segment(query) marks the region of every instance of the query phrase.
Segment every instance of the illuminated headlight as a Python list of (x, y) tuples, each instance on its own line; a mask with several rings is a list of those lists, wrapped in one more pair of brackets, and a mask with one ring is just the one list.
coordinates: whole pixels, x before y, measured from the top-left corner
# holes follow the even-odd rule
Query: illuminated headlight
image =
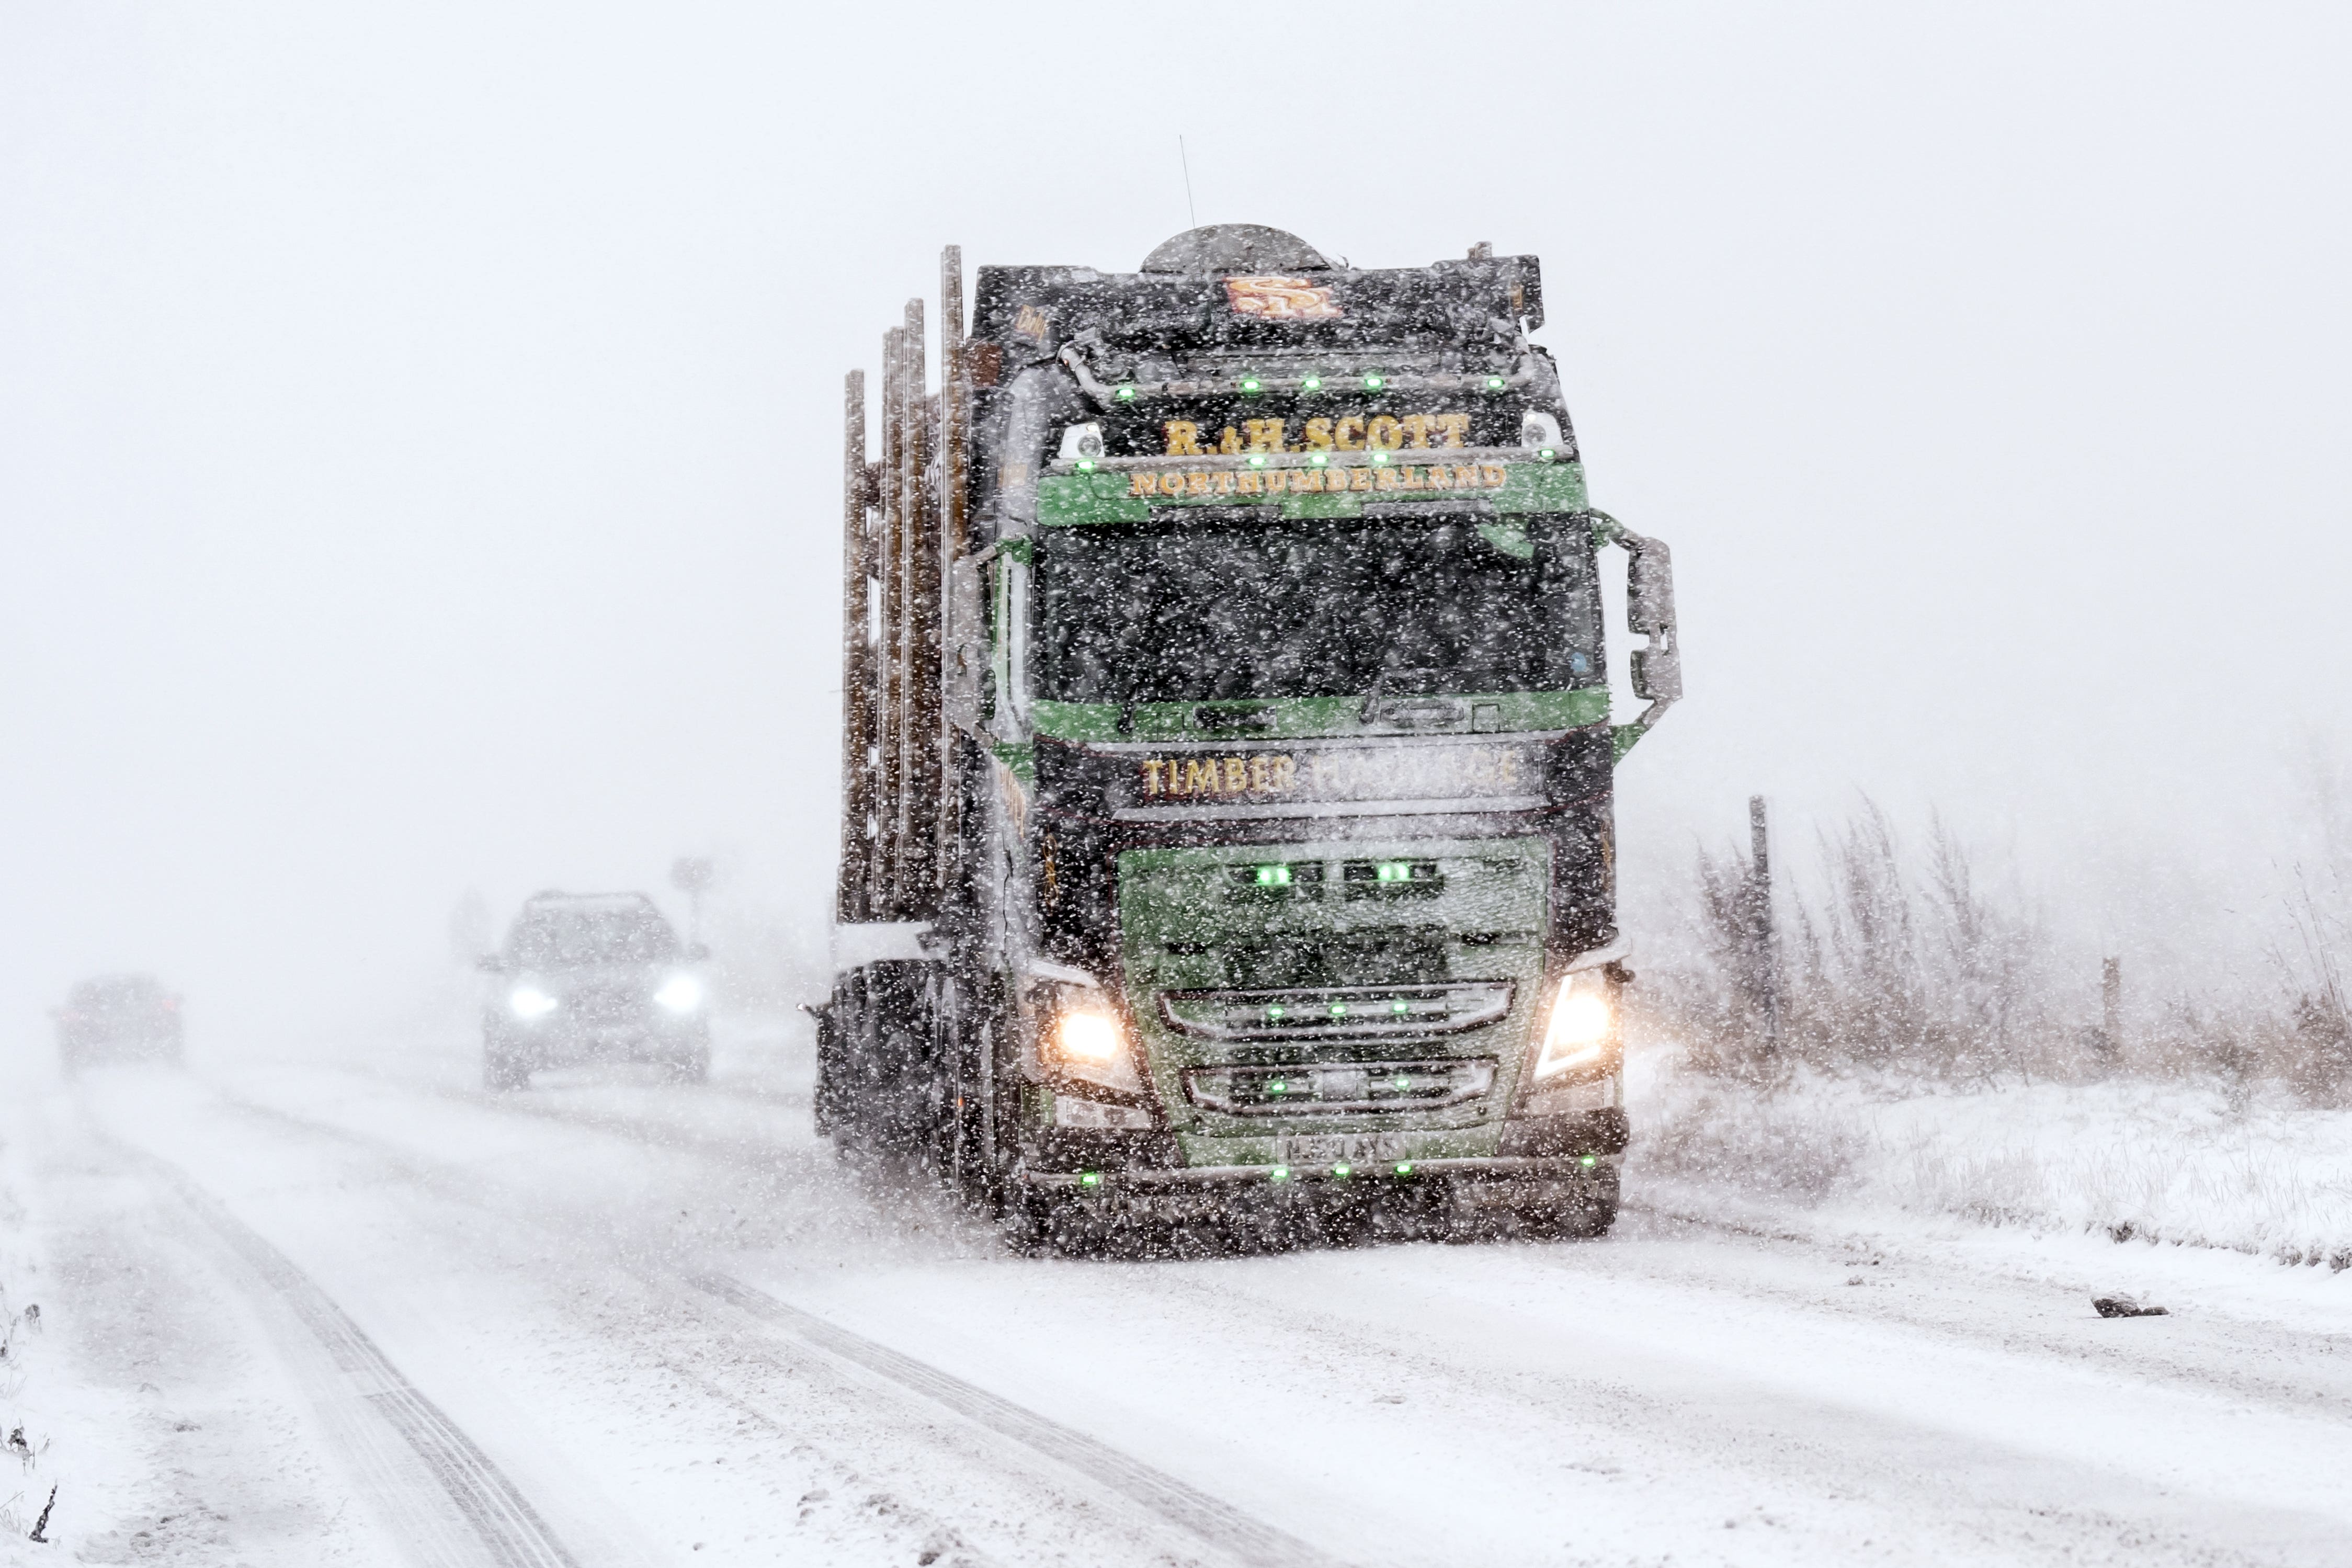
[(527, 1020), (541, 1017), (556, 1009), (558, 1003), (555, 998), (535, 985), (524, 984), (514, 987), (508, 999), (510, 1010), (520, 1018)]
[(1042, 999), (1047, 1004), (1039, 1042), (1041, 1060), (1051, 1070), (1108, 1088), (1139, 1094), (1142, 1089), (1128, 1030), (1116, 1007), (1099, 990), (1059, 985), (1052, 987)]
[(1596, 967), (1570, 973), (1563, 979), (1553, 1005), (1533, 1077), (1539, 1087), (1571, 1072), (1601, 1064), (1608, 1058), (1616, 1041), (1616, 1008), (1605, 970)]
[(676, 1014), (690, 1012), (700, 1006), (704, 999), (704, 988), (699, 980), (689, 974), (677, 974), (669, 978), (655, 994), (655, 1001), (664, 1008)]

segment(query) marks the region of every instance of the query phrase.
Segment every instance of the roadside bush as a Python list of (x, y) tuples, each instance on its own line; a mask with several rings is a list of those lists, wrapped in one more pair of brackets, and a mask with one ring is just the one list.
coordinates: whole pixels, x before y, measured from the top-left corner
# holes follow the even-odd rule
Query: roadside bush
[(2115, 1075), (2211, 1078), (2224, 1087), (2282, 1082), (2310, 1104), (2352, 1105), (2352, 1019), (2340, 955), (2352, 944), (2352, 928), (2305, 886), (2286, 904), (2283, 941), (2271, 948), (2273, 988), (2228, 986), (2219, 975), (2170, 975), (2168, 995), (2142, 985), (2112, 1036), (2102, 1015), (2099, 952), (2061, 938), (2010, 878), (1987, 876), (1979, 857), (1937, 816), (1914, 845), (1876, 804), (1864, 798), (1844, 820), (1818, 831), (1805, 855), (1778, 850), (1770, 904), (1774, 987), (1768, 993), (1758, 935), (1758, 894), (1744, 849), (1698, 847), (1682, 900), (1675, 942), (1643, 963), (1636, 1029), (1675, 1043), (1682, 1066), (1706, 1074), (1772, 1083), (1801, 1065), (1831, 1073), (1864, 1069), (1953, 1083), (2092, 1079)]
[(2066, 1053), (2059, 997), (2065, 988), (2039, 921), (2021, 901), (1989, 892), (1971, 853), (1939, 820), (1932, 821), (1923, 854), (1910, 854), (1884, 810), (1866, 799), (1847, 821), (1819, 835), (1810, 874), (1780, 878), (1772, 900), (1776, 985), (1768, 994), (1757, 935), (1757, 904), (1744, 853), (1698, 851), (1688, 935), (1683, 957), (1655, 967), (1654, 1022), (1686, 1043), (1692, 1065), (1709, 1071), (1768, 1077), (1794, 1063), (1907, 1069), (1962, 1079), (2029, 1070)]

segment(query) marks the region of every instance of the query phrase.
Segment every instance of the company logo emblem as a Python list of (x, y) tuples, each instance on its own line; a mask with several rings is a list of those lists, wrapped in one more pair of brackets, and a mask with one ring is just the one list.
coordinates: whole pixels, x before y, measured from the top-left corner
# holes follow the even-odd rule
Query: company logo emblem
[(1237, 314), (1268, 320), (1295, 321), (1332, 320), (1344, 315), (1328, 286), (1318, 287), (1307, 279), (1282, 277), (1236, 277), (1223, 279), (1231, 309)]

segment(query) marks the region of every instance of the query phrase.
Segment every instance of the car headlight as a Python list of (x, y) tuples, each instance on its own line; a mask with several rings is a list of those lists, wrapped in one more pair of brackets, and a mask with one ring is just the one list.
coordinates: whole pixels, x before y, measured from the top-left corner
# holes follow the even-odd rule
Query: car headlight
[(535, 985), (522, 984), (513, 988), (508, 999), (510, 1010), (519, 1017), (527, 1020), (541, 1017), (555, 1010), (558, 1005), (557, 999)]
[(1538, 1087), (1580, 1068), (1589, 1068), (1608, 1059), (1615, 1045), (1617, 1034), (1616, 1004), (1605, 969), (1595, 967), (1574, 972), (1563, 978), (1555, 998), (1532, 1076)]
[(1126, 1093), (1141, 1094), (1143, 1086), (1137, 1069), (1134, 1049), (1126, 1026), (1112, 1001), (1099, 990), (1055, 984), (1044, 994), (1045, 1011), (1039, 1039), (1040, 1060), (1051, 1071)]
[(704, 998), (704, 989), (700, 981), (693, 975), (682, 973), (671, 976), (655, 994), (655, 1001), (667, 1010), (677, 1013), (691, 1012), (701, 1005)]

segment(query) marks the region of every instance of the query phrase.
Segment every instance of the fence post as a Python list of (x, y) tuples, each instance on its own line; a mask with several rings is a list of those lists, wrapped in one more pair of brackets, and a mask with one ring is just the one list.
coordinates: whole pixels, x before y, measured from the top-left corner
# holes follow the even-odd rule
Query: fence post
[(2103, 1039), (2105, 1051), (2111, 1058), (2120, 1054), (2122, 1044), (2121, 1005), (2122, 1002), (2122, 981), (2119, 957), (2107, 957), (2103, 962), (2102, 998), (2103, 1002)]
[(1764, 1017), (1766, 1049), (1776, 1053), (1780, 1043), (1780, 984), (1773, 922), (1773, 904), (1766, 799), (1760, 795), (1752, 795), (1749, 803), (1752, 861), (1748, 882), (1753, 990)]

